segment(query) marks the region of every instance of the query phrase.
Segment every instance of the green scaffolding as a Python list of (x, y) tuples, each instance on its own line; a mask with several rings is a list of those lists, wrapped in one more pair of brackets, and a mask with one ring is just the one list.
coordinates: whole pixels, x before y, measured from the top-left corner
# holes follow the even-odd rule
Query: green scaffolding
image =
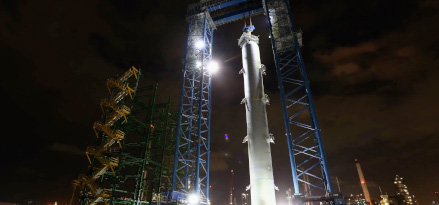
[[(102, 158), (111, 159), (118, 165), (106, 170), (99, 178), (94, 181), (94, 186), (99, 187), (96, 189), (91, 186), (87, 186), (89, 182), (96, 173), (102, 170), (102, 165), (96, 156), (91, 157), (91, 164), (88, 170), (87, 176), (81, 182), (79, 179), (74, 181), (74, 187), (79, 186), (81, 191), (79, 197), (81, 205), (98, 203), (113, 204), (154, 204), (161, 199), (160, 193), (171, 188), (173, 155), (175, 147), (175, 139), (173, 135), (175, 127), (174, 119), (175, 114), (170, 112), (171, 100), (169, 97), (164, 103), (158, 103), (158, 85), (145, 86), (141, 86), (140, 81), (142, 75), (139, 70), (137, 79), (133, 77), (126, 80), (124, 85), (132, 88), (133, 92), (131, 96), (127, 96), (118, 103), (119, 107), (123, 105), (129, 107), (130, 113), (126, 115), (126, 119), (121, 119), (114, 123), (111, 130), (118, 130), (123, 132), (124, 136), (120, 143), (115, 143), (99, 156)], [(101, 137), (99, 137), (95, 150), (107, 143), (109, 138), (103, 130), (96, 134)], [(109, 118), (114, 115), (114, 109), (103, 107), (103, 115), (101, 124), (107, 122)], [(123, 86), (114, 86), (108, 89), (111, 94), (109, 102), (120, 94)]]

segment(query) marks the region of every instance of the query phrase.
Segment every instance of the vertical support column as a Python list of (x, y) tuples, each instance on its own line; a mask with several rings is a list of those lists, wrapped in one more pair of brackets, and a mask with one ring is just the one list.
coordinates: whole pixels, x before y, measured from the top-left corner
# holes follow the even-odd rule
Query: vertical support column
[[(288, 0), (265, 0), (263, 6), (269, 22), (270, 33), (275, 61), (277, 75), (280, 92), (288, 144), (293, 178), (294, 192), (296, 199), (301, 198), (306, 194), (310, 194), (313, 189), (322, 190), (312, 193), (322, 196), (326, 196), (332, 192), (332, 188), (321, 138), (320, 129), (318, 125), (308, 79), (302, 57), (298, 36), (295, 30), (289, 5)], [(302, 175), (307, 176), (305, 181)]]
[(158, 194), (162, 194), (162, 187), (166, 189), (168, 185), (167, 183), (163, 181), (163, 169), (166, 158), (165, 154), (167, 154), (166, 152), (169, 148), (167, 143), (171, 140), (172, 132), (169, 132), (168, 128), (171, 126), (170, 119), (171, 116), (169, 115), (170, 113), (171, 98), (169, 95), (168, 102), (166, 109), (166, 115), (164, 126), (164, 134), (163, 132), (164, 138), (163, 136), (161, 155), (162, 157), (160, 162), (159, 177), (158, 184), (159, 184), (157, 192)]
[(213, 22), (208, 12), (206, 11), (188, 17), (189, 27), (186, 54), (183, 71), (183, 78), (180, 102), (179, 117), (177, 127), (177, 134), (172, 183), (172, 191), (182, 193), (186, 199), (191, 195), (195, 195), (200, 204), (209, 202), (209, 167), (210, 145), (210, 133), (211, 97), (211, 73), (207, 67), (212, 58), (212, 38), (215, 27)]
[[(138, 205), (142, 204), (142, 200), (144, 200), (145, 187), (146, 181), (146, 174), (145, 172), (148, 161), (148, 154), (150, 150), (149, 144), (151, 139), (152, 131), (151, 133), (151, 128), (152, 127), (148, 126), (146, 131), (146, 135), (143, 136), (143, 141), (144, 143), (141, 156), (142, 154), (141, 166), (138, 167), (137, 174), (136, 185), (135, 189), (134, 198), (136, 205)], [(147, 124), (151, 124), (153, 119), (153, 114), (155, 110), (155, 106), (157, 94), (157, 85), (158, 84), (154, 85), (153, 97), (149, 103), (148, 107), (149, 111), (145, 120)]]
[[(211, 102), (212, 82), (212, 77), (211, 73), (209, 73), (208, 86), (208, 113), (207, 124), (208, 128), (207, 133), (207, 149), (206, 166), (207, 170), (206, 173), (206, 194), (207, 204), (210, 204), (210, 151), (210, 133), (211, 113)], [(213, 33), (213, 30), (210, 30), (211, 34), (210, 35), (210, 45), (209, 47), (210, 59), (212, 58), (211, 54), (212, 54)]]
[(296, 165), (293, 150), (293, 145), (291, 136), (290, 127), (288, 121), (288, 115), (286, 107), (285, 93), (282, 82), (282, 76), (280, 71), (280, 67), (278, 59), (278, 54), (276, 45), (276, 41), (273, 36), (274, 31), (273, 28), (273, 24), (271, 20), (273, 15), (274, 9), (269, 9), (267, 0), (264, 0), (264, 5), (265, 13), (267, 17), (269, 25), (270, 36), (272, 41), (272, 47), (275, 60), (276, 71), (280, 92), (281, 100), (283, 111), (284, 125), (286, 129), (286, 134), (288, 147), (289, 151), (290, 161), (292, 172), (293, 181), (294, 195), (300, 195), (299, 187), (297, 179)]

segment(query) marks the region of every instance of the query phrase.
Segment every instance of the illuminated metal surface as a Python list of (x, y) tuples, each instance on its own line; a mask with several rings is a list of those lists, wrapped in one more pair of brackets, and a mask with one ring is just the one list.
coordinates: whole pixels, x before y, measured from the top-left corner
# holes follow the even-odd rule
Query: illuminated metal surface
[(243, 69), (239, 72), (243, 74), (244, 82), (244, 87), (245, 97), (242, 102), (245, 104), (247, 128), (247, 135), (244, 140), (248, 145), (248, 151), (250, 180), (251, 204), (256, 205), (276, 204), (272, 162), (270, 143), (274, 143), (274, 138), (269, 133), (266, 106), (269, 102), (268, 98), (264, 91), (263, 76), (265, 72), (265, 68), (261, 63), (258, 42), (258, 37), (250, 34), (254, 26), (250, 25), (249, 30), (244, 32), (239, 40), (239, 45), (242, 49), (242, 57)]
[(207, 68), (212, 59), (212, 37), (215, 26), (208, 12), (202, 12), (188, 17), (189, 27), (189, 33), (187, 43), (186, 54), (183, 71), (183, 80), (180, 101), (179, 116), (177, 128), (177, 137), (174, 161), (172, 191), (184, 193), (186, 197), (192, 194), (198, 195), (199, 203), (205, 204), (209, 203), (209, 171), (210, 147), (211, 83), (211, 77), (212, 73)]

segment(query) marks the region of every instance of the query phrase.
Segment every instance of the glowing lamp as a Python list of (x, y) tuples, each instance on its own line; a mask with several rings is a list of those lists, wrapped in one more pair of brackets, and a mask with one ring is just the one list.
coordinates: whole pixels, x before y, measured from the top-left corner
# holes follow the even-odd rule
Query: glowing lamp
[(219, 69), (219, 66), (217, 62), (213, 61), (211, 61), (207, 66), (207, 68), (210, 73), (214, 73), (218, 71), (217, 70)]
[(197, 204), (199, 202), (199, 198), (197, 194), (190, 194), (188, 197), (188, 204)]
[(197, 61), (196, 64), (196, 68), (200, 68), (202, 65), (203, 64), (199, 61)]
[(195, 48), (200, 49), (202, 49), (205, 45), (204, 41), (202, 40), (198, 40), (195, 44)]

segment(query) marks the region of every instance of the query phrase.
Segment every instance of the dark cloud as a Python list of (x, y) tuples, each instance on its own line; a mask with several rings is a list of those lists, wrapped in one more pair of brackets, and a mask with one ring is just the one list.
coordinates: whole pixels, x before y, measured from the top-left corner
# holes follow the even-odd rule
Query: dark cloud
[(0, 9), (8, 15), (1, 16), (3, 17), (10, 18), (15, 22), (20, 22), (21, 20), (21, 14), (19, 10), (19, 7), (21, 2), (17, 1), (0, 1)]
[(61, 152), (73, 155), (84, 155), (85, 157), (85, 151), (80, 149), (76, 146), (75, 145), (71, 145), (60, 143), (59, 144), (58, 142), (53, 144), (48, 147), (49, 150), (57, 152)]
[(16, 169), (16, 173), (19, 175), (31, 175), (35, 173), (35, 170), (31, 168), (25, 167), (19, 167)]
[[(436, 57), (438, 50), (430, 49), (432, 45), (436, 45), (438, 41), (439, 29), (433, 22), (439, 20), (439, 16), (430, 11), (437, 6), (424, 2), (408, 17), (404, 26), (373, 39), (362, 41), (350, 46), (337, 46), (332, 49), (313, 52), (314, 56), (325, 69), (326, 74), (337, 81), (329, 81), (330, 87), (327, 92), (321, 95), (316, 102), (319, 113), (319, 117), (325, 138), (326, 150), (331, 164), (337, 166), (333, 168), (331, 174), (345, 177), (347, 184), (341, 185), (343, 189), (358, 193), (361, 192), (357, 176), (346, 176), (342, 167), (353, 166), (352, 160), (357, 157), (363, 160), (362, 164), (367, 180), (378, 185), (390, 194), (394, 194), (391, 179), (396, 173), (405, 176), (411, 192), (416, 195), (420, 203), (426, 203), (434, 199), (430, 194), (435, 186), (428, 179), (416, 177), (420, 175), (425, 176), (437, 169), (428, 165), (438, 163), (435, 157), (438, 153), (435, 149), (429, 148), (429, 144), (437, 144), (438, 140), (432, 137), (439, 133), (435, 117), (439, 112), (434, 105), (439, 102), (437, 97), (438, 89), (439, 73), (432, 67), (439, 67), (439, 62)], [(369, 185), (372, 195), (379, 195), (378, 189)], [(355, 172), (352, 167), (350, 173)]]

